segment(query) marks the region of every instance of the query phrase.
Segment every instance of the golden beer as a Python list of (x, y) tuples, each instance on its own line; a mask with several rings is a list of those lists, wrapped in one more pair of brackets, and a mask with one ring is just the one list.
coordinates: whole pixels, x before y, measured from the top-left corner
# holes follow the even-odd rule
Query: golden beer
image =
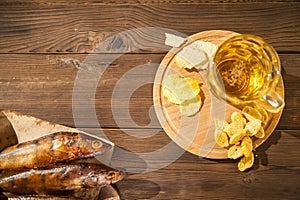
[(247, 34), (242, 34), (233, 37), (227, 40), (220, 46), (215, 55), (213, 64), (208, 68), (208, 82), (213, 93), (217, 96), (225, 99), (233, 104), (239, 104), (248, 103), (251, 101), (259, 100), (256, 102), (265, 106), (269, 111), (276, 112), (284, 106), (284, 102), (280, 96), (275, 92), (275, 88), (278, 83), (280, 76), (280, 70), (281, 70), (279, 57), (274, 48), (258, 36)]
[(270, 71), (269, 66), (270, 61), (265, 58), (264, 52), (262, 52), (257, 49), (252, 45), (255, 48), (245, 48), (245, 44), (237, 44), (233, 43), (228, 46), (225, 46), (220, 49), (219, 53), (215, 59), (216, 66), (218, 69), (224, 85), (226, 92), (229, 95), (237, 97), (237, 98), (246, 100), (258, 98), (263, 91), (266, 85), (270, 83), (274, 77), (269, 77), (268, 72)]

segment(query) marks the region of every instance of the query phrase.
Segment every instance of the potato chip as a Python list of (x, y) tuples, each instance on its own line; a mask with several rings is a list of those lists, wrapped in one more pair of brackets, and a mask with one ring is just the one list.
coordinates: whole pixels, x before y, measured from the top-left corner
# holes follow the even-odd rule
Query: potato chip
[(207, 54), (203, 48), (196, 43), (194, 42), (184, 47), (181, 51), (177, 53), (174, 59), (175, 59), (175, 61), (180, 67), (190, 69), (194, 68), (199, 69), (203, 69), (207, 67), (208, 65), (209, 59)]
[(185, 38), (182, 38), (182, 37), (167, 33), (165, 33), (165, 37), (166, 37), (165, 41), (165, 45), (171, 46), (174, 47), (179, 47), (185, 40)]
[(198, 40), (194, 42), (195, 48), (202, 48), (206, 53), (209, 58), (213, 59), (218, 48), (218, 46), (210, 42), (203, 41), (199, 40)]
[[(240, 171), (244, 171), (252, 166), (254, 162), (253, 145), (252, 135), (257, 138), (261, 138), (265, 137), (265, 133), (262, 125), (262, 121), (257, 118), (268, 121), (268, 116), (266, 111), (265, 113), (263, 108), (256, 107), (257, 109), (247, 106), (243, 108), (243, 113), (233, 112), (230, 117), (231, 119), (231, 123), (227, 123), (226, 121), (219, 120), (215, 120), (216, 131), (217, 135), (215, 135), (216, 142), (221, 146), (229, 148), (227, 152), (228, 158), (235, 159), (242, 157), (238, 164), (238, 168)], [(224, 139), (224, 131), (228, 137), (229, 143)], [(261, 110), (262, 114), (257, 114), (256, 112), (260, 111)]]
[(246, 156), (250, 156), (251, 152), (252, 154), (253, 147), (253, 143), (251, 138), (247, 136), (243, 138), (241, 142), (242, 150), (244, 155)]
[(246, 113), (259, 120), (263, 119), (262, 118), (262, 115), (261, 114), (258, 110), (254, 108), (249, 106), (245, 106), (242, 110), (242, 112)]
[(228, 124), (229, 123), (224, 120), (219, 119), (215, 119), (214, 121), (215, 127), (215, 131), (218, 133), (224, 130), (224, 126), (225, 128)]
[(254, 120), (252, 120), (248, 122), (245, 126), (245, 129), (247, 133), (249, 136), (253, 136), (257, 134), (257, 133), (261, 127), (261, 121), (256, 119)]
[(243, 123), (239, 122), (233, 122), (228, 125), (224, 127), (224, 131), (228, 134), (229, 137), (231, 137), (237, 132), (243, 129), (244, 127)]
[[(242, 113), (237, 112), (233, 112), (230, 117), (231, 119), (231, 123), (224, 122), (221, 120), (215, 120), (216, 132), (220, 135), (215, 135), (215, 139), (220, 141), (217, 142), (220, 146), (229, 147), (227, 154), (228, 158), (236, 159), (242, 157), (238, 164), (238, 168), (240, 171), (244, 171), (252, 166), (254, 162), (253, 145), (253, 135), (257, 138), (261, 138), (265, 137), (265, 133), (262, 124), (261, 120), (268, 121), (268, 113), (264, 109), (257, 106), (253, 108), (249, 106), (245, 106)], [(229, 140), (229, 144), (227, 144), (224, 138), (224, 132), (228, 135), (227, 139)]]
[(237, 112), (233, 112), (231, 115), (231, 121), (234, 122), (242, 123), (244, 126), (246, 124), (246, 120), (241, 113)]
[(229, 144), (229, 140), (227, 134), (223, 131), (224, 127), (228, 125), (228, 123), (224, 120), (219, 119), (215, 119), (214, 121), (215, 125), (215, 140), (218, 145), (222, 147), (227, 147)]
[(194, 94), (196, 95), (199, 94), (200, 90), (199, 84), (195, 79), (187, 77), (188, 78), (184, 78), (188, 83), (190, 85), (190, 89), (192, 89)]
[(164, 87), (162, 87), (162, 92), (164, 97), (165, 96), (167, 98), (167, 102), (168, 101), (175, 104), (180, 104), (181, 102), (168, 88)]
[(233, 134), (230, 138), (229, 143), (231, 144), (235, 144), (242, 140), (246, 135), (246, 131), (245, 129), (241, 129), (239, 130)]
[(227, 153), (228, 157), (228, 158), (235, 159), (236, 159), (243, 156), (243, 153), (241, 145), (234, 145), (229, 148)]
[(266, 124), (268, 122), (269, 118), (267, 111), (263, 108), (257, 105), (253, 107), (255, 108), (255, 109), (259, 111), (262, 117), (261, 118), (262, 123)]
[[(197, 81), (191, 78), (185, 78), (181, 77), (176, 74), (173, 74), (169, 75), (164, 79), (162, 83), (162, 87), (168, 89), (167, 91), (165, 89), (162, 91), (167, 92), (162, 94), (165, 96), (165, 95), (169, 95), (167, 98), (171, 99), (178, 103), (178, 102), (182, 103), (186, 100), (194, 98), (195, 96), (199, 94), (200, 90), (200, 89), (199, 85)], [(170, 94), (171, 93), (174, 96), (170, 98)], [(169, 89), (169, 91), (171, 92), (169, 93), (168, 92)]]
[(215, 140), (218, 145), (222, 147), (226, 147), (229, 146), (228, 137), (226, 133), (222, 131), (218, 132), (215, 132)]
[(257, 133), (254, 135), (256, 138), (264, 138), (265, 136), (265, 132), (262, 126), (261, 126)]
[(180, 104), (180, 111), (182, 115), (187, 116), (191, 116), (197, 113), (200, 109), (202, 105), (202, 103), (200, 95), (196, 95), (194, 98), (187, 100)]
[(253, 151), (249, 156), (245, 156), (242, 158), (240, 160), (238, 164), (238, 169), (241, 171), (245, 171), (247, 169), (252, 167), (254, 162), (254, 156)]

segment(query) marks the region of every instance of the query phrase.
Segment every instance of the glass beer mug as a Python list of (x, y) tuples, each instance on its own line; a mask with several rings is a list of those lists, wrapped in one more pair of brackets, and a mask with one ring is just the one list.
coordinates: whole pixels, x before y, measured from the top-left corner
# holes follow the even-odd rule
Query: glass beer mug
[(276, 87), (280, 79), (281, 69), (280, 61), (275, 49), (261, 38), (257, 36), (248, 34), (242, 34), (233, 37), (225, 41), (218, 49), (216, 53), (212, 64), (209, 65), (207, 75), (208, 83), (212, 92), (218, 97), (224, 99), (234, 105), (241, 105), (251, 103), (258, 104), (270, 112), (275, 113), (279, 112), (284, 106), (284, 100), (276, 91)]

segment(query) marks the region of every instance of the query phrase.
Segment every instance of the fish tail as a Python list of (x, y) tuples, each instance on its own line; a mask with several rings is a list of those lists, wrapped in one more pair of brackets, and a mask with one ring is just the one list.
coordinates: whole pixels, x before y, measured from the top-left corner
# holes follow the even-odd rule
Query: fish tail
[(20, 145), (15, 145), (11, 147), (9, 147), (0, 153), (0, 170), (8, 169), (12, 168), (14, 164), (16, 161), (16, 155), (15, 157), (16, 148)]
[(23, 143), (15, 145), (6, 149), (0, 153), (0, 170), (8, 169), (29, 168), (33, 168), (35, 163), (37, 162), (36, 153), (36, 144), (32, 142), (26, 142), (28, 143)]

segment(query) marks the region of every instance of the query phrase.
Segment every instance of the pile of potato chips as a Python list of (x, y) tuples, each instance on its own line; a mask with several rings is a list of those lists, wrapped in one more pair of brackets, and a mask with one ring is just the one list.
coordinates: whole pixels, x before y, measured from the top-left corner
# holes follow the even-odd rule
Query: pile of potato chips
[[(199, 96), (200, 90), (199, 83), (194, 79), (180, 76), (175, 74), (170, 75), (166, 76), (162, 83), (162, 90), (163, 96), (167, 98), (168, 101), (175, 104), (180, 105), (180, 111), (182, 115), (187, 116), (192, 116), (196, 114), (200, 109), (202, 105), (202, 101), (200, 95)], [(197, 70), (202, 70), (207, 68), (218, 48), (214, 43), (197, 40), (186, 46), (174, 56), (175, 62), (180, 67), (189, 70), (193, 68)], [(173, 46), (180, 46), (184, 41), (183, 39), (172, 35), (166, 34), (166, 44), (169, 44)]]
[(165, 96), (169, 102), (179, 105), (180, 105), (180, 111), (182, 115), (187, 116), (191, 116), (197, 113), (200, 109), (202, 105), (202, 101), (200, 95), (199, 96), (200, 90), (200, 88), (198, 83), (195, 79), (182, 77), (176, 74), (172, 74), (167, 76), (166, 77), (162, 83), (162, 90), (163, 96)]
[(233, 112), (231, 115), (231, 122), (227, 122), (223, 120), (216, 119), (215, 122), (216, 129), (215, 134), (215, 138), (216, 142), (219, 146), (228, 148), (228, 158), (235, 159), (241, 158), (238, 164), (238, 168), (240, 171), (244, 171), (252, 166), (254, 162), (253, 145), (253, 138), (265, 138), (265, 133), (263, 127), (268, 121), (268, 114), (263, 108), (256, 106), (255, 107), (245, 106), (241, 112)]

